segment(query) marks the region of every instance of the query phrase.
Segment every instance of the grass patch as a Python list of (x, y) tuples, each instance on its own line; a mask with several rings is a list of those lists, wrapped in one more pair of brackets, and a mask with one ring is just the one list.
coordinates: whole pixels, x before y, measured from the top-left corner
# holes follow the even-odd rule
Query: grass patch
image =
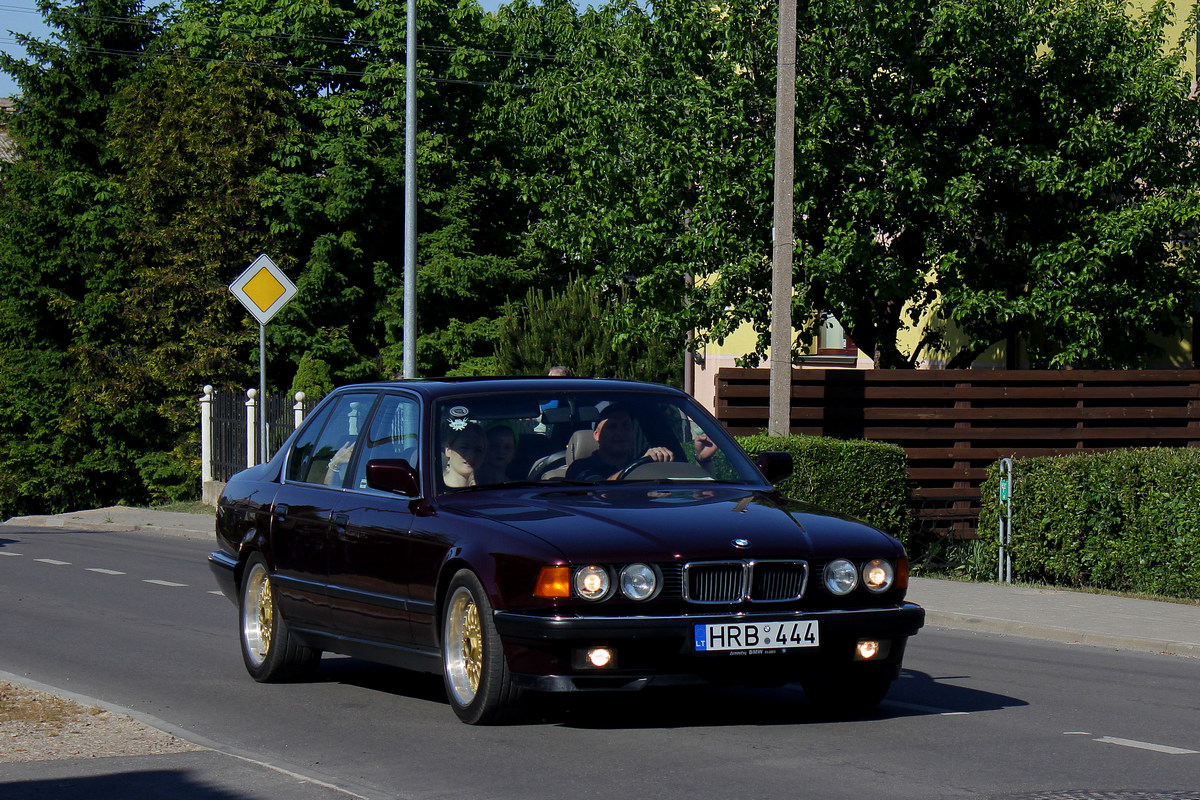
[(154, 506), (152, 510), (161, 511), (183, 513), (206, 514), (210, 516), (215, 516), (215, 510), (214, 506), (198, 501), (183, 501), (165, 504), (158, 506)]
[(72, 720), (82, 716), (95, 716), (105, 712), (97, 706), (86, 707), (73, 701), (26, 687), (5, 682), (0, 682), (0, 725), (7, 723), (32, 723), (58, 729), (64, 726)]

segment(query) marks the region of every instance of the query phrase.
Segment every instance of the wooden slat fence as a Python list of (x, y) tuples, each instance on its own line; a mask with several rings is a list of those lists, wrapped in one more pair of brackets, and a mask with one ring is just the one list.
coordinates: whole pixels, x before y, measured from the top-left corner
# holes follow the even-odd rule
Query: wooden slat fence
[[(927, 530), (959, 536), (973, 536), (978, 516), (980, 488), (988, 465), (1003, 457), (1026, 457), (1091, 452), (1132, 447), (1200, 447), (1200, 370), (1095, 371), (901, 370), (794, 369), (790, 425), (792, 433), (897, 443), (907, 452), (918, 523)], [(756, 433), (767, 428), (769, 370), (724, 368), (717, 372), (716, 416), (736, 435)]]

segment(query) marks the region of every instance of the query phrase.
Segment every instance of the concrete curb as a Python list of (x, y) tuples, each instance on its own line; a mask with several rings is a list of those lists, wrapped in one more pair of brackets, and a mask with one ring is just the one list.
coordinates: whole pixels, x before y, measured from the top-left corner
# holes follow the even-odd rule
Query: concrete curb
[(1060, 643), (1089, 645), (1115, 649), (1200, 658), (1200, 645), (1194, 643), (1116, 635), (1092, 633), (1051, 626), (1033, 624), (1005, 619), (926, 609), (926, 625), (952, 629), (1018, 636), (1033, 639), (1054, 641)]
[(215, 534), (215, 519), (201, 514), (147, 510), (121, 506), (103, 508), (55, 515), (38, 515), (9, 518), (0, 525), (40, 528), (56, 528), (102, 532), (149, 532), (193, 538), (213, 538)]

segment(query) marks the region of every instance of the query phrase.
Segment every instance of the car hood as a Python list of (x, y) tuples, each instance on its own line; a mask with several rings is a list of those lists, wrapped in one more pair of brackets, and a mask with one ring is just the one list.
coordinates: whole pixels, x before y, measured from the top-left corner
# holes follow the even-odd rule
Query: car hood
[(628, 559), (669, 560), (706, 558), (898, 556), (903, 550), (898, 541), (859, 521), (826, 512), (808, 504), (787, 500), (777, 494), (730, 486), (674, 488), (616, 487), (480, 491), (453, 496), (446, 504), (455, 511), (517, 528), (554, 546), (571, 559), (610, 561)]

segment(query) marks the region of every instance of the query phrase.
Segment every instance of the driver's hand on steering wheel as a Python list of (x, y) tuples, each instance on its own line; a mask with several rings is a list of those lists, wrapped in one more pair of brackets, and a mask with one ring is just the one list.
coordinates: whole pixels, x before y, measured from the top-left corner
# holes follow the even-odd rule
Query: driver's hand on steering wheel
[(667, 447), (651, 447), (645, 453), (642, 458), (650, 459), (655, 462), (666, 462), (674, 460), (674, 453)]

